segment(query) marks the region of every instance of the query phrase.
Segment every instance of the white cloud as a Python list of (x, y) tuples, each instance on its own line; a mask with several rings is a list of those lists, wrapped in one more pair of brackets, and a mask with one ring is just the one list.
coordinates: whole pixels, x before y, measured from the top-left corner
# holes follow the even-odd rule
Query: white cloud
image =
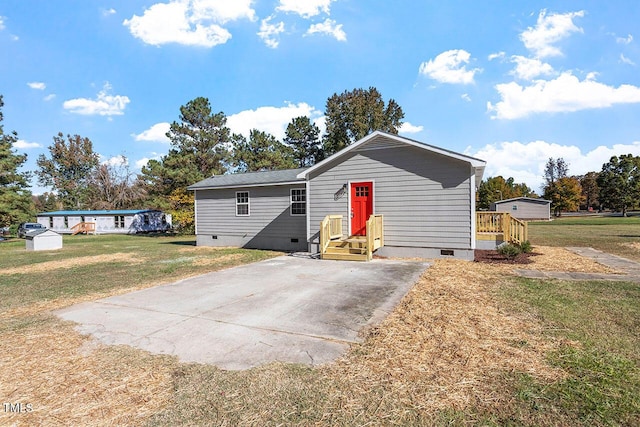
[(24, 140), (18, 140), (13, 144), (13, 148), (26, 150), (25, 149), (41, 148), (42, 146), (41, 144), (34, 142), (28, 142)]
[(515, 55), (511, 57), (511, 61), (517, 64), (515, 69), (510, 73), (513, 75), (521, 79), (530, 80), (541, 75), (548, 75), (553, 74), (554, 71), (552, 66), (537, 59), (528, 58), (521, 56)]
[(419, 70), (420, 74), (427, 76), (441, 83), (462, 84), (469, 84), (474, 82), (474, 74), (482, 70), (478, 68), (467, 70), (465, 64), (468, 64), (470, 59), (470, 53), (464, 50), (449, 50), (440, 54), (434, 59), (421, 63)]
[(542, 141), (535, 141), (524, 143), (514, 141), (489, 144), (474, 152), (466, 153), (478, 158), (487, 160), (486, 170), (484, 178), (501, 175), (505, 178), (513, 177), (516, 182), (524, 182), (532, 189), (540, 194), (544, 179), (544, 167), (549, 157), (557, 158), (562, 157), (569, 165), (569, 175), (582, 175), (591, 171), (601, 171), (603, 164), (609, 161), (612, 156), (626, 154), (640, 155), (640, 140), (629, 144), (618, 144), (611, 146), (599, 146), (590, 151), (583, 153), (580, 148), (572, 145), (564, 145)]
[(148, 129), (139, 134), (133, 134), (135, 141), (144, 141), (159, 142), (169, 144), (170, 142), (169, 138), (166, 135), (170, 128), (170, 124), (167, 122), (161, 122), (156, 124), (155, 124)]
[(295, 13), (307, 19), (314, 16), (324, 13), (328, 15), (330, 12), (330, 5), (333, 0), (280, 0), (280, 3), (276, 10)]
[(63, 103), (63, 108), (70, 111), (72, 113), (84, 115), (99, 115), (103, 116), (122, 115), (126, 106), (130, 101), (127, 96), (115, 95), (111, 95), (108, 93), (111, 89), (111, 85), (106, 82), (103, 88), (97, 95), (95, 99), (79, 98), (68, 100)]
[(103, 9), (102, 11), (102, 15), (106, 17), (107, 16), (113, 15), (117, 13), (115, 9), (113, 8), (109, 8), (111, 9)]
[(43, 90), (46, 88), (46, 84), (42, 82), (30, 82), (26, 84), (31, 88), (37, 90)]
[(123, 155), (116, 155), (118, 156), (113, 156), (107, 159), (100, 155), (101, 159), (101, 164), (117, 167), (122, 166), (128, 166), (129, 163), (127, 158)]
[(270, 22), (273, 16), (263, 19), (261, 23), (260, 30), (257, 34), (265, 43), (268, 47), (273, 48), (277, 48), (279, 44), (278, 35), (284, 32), (284, 22), (280, 22), (276, 24), (271, 24)]
[(572, 19), (584, 16), (584, 11), (571, 12), (563, 14), (553, 14), (547, 15), (546, 10), (542, 10), (539, 14), (535, 28), (530, 27), (520, 34), (520, 38), (526, 47), (534, 53), (537, 57), (541, 58), (553, 56), (562, 56), (561, 50), (553, 45), (575, 32), (583, 32), (582, 28), (575, 25)]
[(49, 101), (53, 100), (56, 96), (56, 94), (49, 94), (47, 95), (43, 98), (45, 101)]
[(620, 62), (623, 63), (634, 66), (636, 65), (632, 60), (624, 56), (625, 55), (621, 53), (620, 56)]
[(161, 154), (157, 153), (153, 152), (155, 153), (151, 153), (153, 157), (144, 157), (138, 160), (134, 163), (137, 170), (141, 170), (143, 166), (146, 166), (149, 161), (152, 160), (160, 160), (162, 156)]
[(288, 103), (283, 107), (278, 107), (268, 106), (260, 107), (254, 110), (247, 110), (228, 116), (227, 120), (227, 124), (233, 133), (238, 133), (248, 137), (252, 129), (257, 129), (269, 133), (281, 141), (285, 136), (286, 127), (294, 117), (307, 116), (319, 126), (322, 130), (324, 127), (324, 122), (319, 120), (324, 113), (305, 103)]
[(499, 52), (493, 53), (488, 56), (488, 60), (490, 61), (496, 59), (501, 59), (505, 57), (506, 53), (503, 51)]
[(618, 37), (616, 38), (616, 42), (620, 44), (630, 44), (633, 40), (633, 36), (630, 34), (629, 33), (627, 37)]
[(640, 88), (632, 85), (625, 84), (616, 88), (595, 81), (595, 74), (591, 73), (581, 81), (569, 72), (565, 72), (555, 79), (547, 81), (539, 80), (528, 86), (524, 87), (514, 82), (495, 85), (502, 100), (495, 104), (487, 103), (488, 111), (496, 113), (492, 118), (503, 119), (515, 119), (525, 117), (531, 114), (540, 113), (572, 112), (587, 109), (603, 108), (622, 103), (640, 103)]
[(469, 94), (465, 93), (461, 95), (461, 99), (462, 99), (468, 102), (471, 102), (471, 98), (470, 98)]
[(341, 24), (337, 24), (336, 21), (327, 18), (324, 22), (311, 25), (306, 33), (307, 35), (318, 34), (326, 34), (332, 36), (339, 41), (346, 41), (347, 39), (346, 34), (342, 28), (344, 26)]
[(158, 46), (163, 44), (172, 43), (195, 46), (211, 47), (226, 43), (231, 37), (231, 33), (221, 26), (228, 22), (243, 19), (256, 20), (255, 12), (251, 7), (252, 0), (236, 0), (232, 1), (220, 0), (173, 0), (166, 3), (156, 3), (145, 10), (142, 16), (135, 15), (122, 23), (129, 28), (132, 35), (140, 39), (145, 43)]
[(399, 130), (398, 130), (400, 134), (412, 134), (422, 132), (424, 129), (424, 127), (420, 125), (414, 125), (408, 122), (403, 122)]
[(0, 17), (0, 31), (4, 30), (6, 27), (4, 23), (4, 21), (5, 17), (1, 16)]

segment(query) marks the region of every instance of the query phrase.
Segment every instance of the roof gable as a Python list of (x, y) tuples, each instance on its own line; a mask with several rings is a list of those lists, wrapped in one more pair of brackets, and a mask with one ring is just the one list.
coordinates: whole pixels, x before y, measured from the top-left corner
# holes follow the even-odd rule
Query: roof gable
[(376, 131), (348, 146), (324, 160), (307, 169), (302, 171), (298, 174), (298, 178), (306, 178), (314, 171), (330, 163), (337, 162), (344, 156), (350, 152), (357, 150), (368, 143), (377, 139), (386, 138), (396, 142), (412, 146), (437, 154), (468, 163), (474, 168), (476, 177), (476, 182), (479, 183), (483, 175), (486, 162), (482, 160), (438, 147), (400, 136), (380, 131)]

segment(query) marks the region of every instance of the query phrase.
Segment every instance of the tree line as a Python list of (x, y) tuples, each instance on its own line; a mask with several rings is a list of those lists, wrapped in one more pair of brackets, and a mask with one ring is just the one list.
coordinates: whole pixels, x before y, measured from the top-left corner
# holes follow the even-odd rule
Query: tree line
[[(626, 155), (612, 156), (609, 161), (602, 166), (602, 170), (598, 172), (592, 171), (582, 175), (569, 175), (569, 164), (562, 158), (549, 158), (544, 168), (544, 184), (542, 198), (551, 201), (551, 208), (555, 216), (561, 216), (562, 212), (577, 211), (581, 209), (589, 211), (601, 211), (609, 209), (626, 216), (628, 211), (640, 207), (640, 156)], [(524, 184), (515, 183), (513, 178), (504, 179), (501, 175), (481, 181), (478, 191), (478, 209), (489, 209), (492, 202), (517, 197), (528, 197), (539, 198), (537, 194)]]
[[(18, 172), (28, 157), (11, 150), (18, 139), (16, 131), (5, 134), (2, 127), (2, 96), (0, 95), (0, 176), (0, 226), (6, 226), (33, 219), (37, 211), (101, 209), (154, 208), (172, 212), (174, 224), (186, 230), (193, 228), (193, 194), (186, 190), (187, 186), (213, 175), (220, 174), (309, 167), (376, 130), (397, 134), (404, 117), (403, 109), (392, 99), (386, 101), (375, 87), (332, 94), (327, 100), (325, 115), (327, 132), (322, 136), (319, 128), (306, 116), (294, 117), (287, 126), (284, 139), (280, 141), (272, 135), (259, 129), (252, 129), (248, 136), (233, 134), (227, 125), (227, 116), (222, 112), (215, 112), (207, 98), (198, 97), (181, 106), (178, 119), (172, 123), (166, 135), (170, 141), (170, 151), (158, 160), (149, 160), (138, 175), (130, 170), (127, 159), (122, 155), (119, 162), (101, 163), (90, 139), (79, 135), (57, 133), (46, 154), (38, 156), (36, 171)], [(29, 181), (35, 174), (40, 184), (52, 190), (36, 197), (31, 195)]]

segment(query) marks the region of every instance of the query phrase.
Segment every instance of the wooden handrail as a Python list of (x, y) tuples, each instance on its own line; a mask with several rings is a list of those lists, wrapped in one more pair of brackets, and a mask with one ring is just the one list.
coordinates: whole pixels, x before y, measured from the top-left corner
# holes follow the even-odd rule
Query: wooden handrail
[(84, 233), (88, 234), (91, 233), (95, 234), (96, 228), (96, 223), (94, 222), (81, 222), (71, 227), (72, 235), (75, 235), (80, 233)]
[(503, 240), (506, 242), (521, 244), (528, 240), (528, 226), (527, 222), (518, 219), (511, 216), (510, 212), (476, 212), (476, 233), (486, 233), (503, 234)]
[(371, 215), (366, 223), (367, 256), (367, 260), (371, 260), (373, 252), (384, 245), (384, 234), (383, 215)]
[(320, 253), (324, 254), (331, 240), (343, 237), (342, 236), (342, 225), (343, 215), (328, 215), (321, 221), (320, 228)]

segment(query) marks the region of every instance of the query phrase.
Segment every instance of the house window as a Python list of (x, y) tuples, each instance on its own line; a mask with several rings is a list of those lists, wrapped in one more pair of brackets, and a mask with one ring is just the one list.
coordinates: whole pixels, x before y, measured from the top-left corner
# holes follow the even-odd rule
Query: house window
[(290, 215), (306, 215), (306, 189), (290, 189)]
[(116, 229), (125, 227), (124, 222), (125, 224), (124, 218), (125, 217), (121, 215), (117, 215), (116, 217), (115, 215), (115, 227)]
[(512, 205), (512, 210), (514, 211), (518, 210), (518, 206), (516, 205)]
[(161, 221), (162, 219), (162, 225), (166, 225), (167, 223), (166, 214), (162, 214)]
[(367, 186), (356, 186), (355, 189), (355, 196), (358, 197), (368, 197), (369, 195), (369, 187)]
[(66, 216), (64, 216), (64, 228), (67, 229), (69, 228), (68, 217)]
[(54, 225), (53, 217), (50, 216), (49, 219), (49, 228), (52, 229)]
[(249, 191), (244, 191), (242, 192), (236, 192), (236, 216), (250, 216), (249, 205)]
[(150, 218), (148, 214), (144, 214), (143, 218), (144, 224), (145, 225), (150, 225)]

